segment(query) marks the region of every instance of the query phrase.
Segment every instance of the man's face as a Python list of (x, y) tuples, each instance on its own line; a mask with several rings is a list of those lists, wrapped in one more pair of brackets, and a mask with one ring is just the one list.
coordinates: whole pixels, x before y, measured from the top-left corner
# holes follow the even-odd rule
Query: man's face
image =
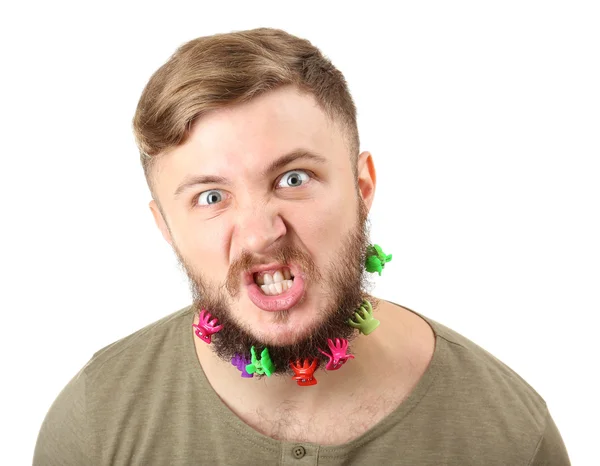
[[(164, 219), (153, 200), (151, 207), (159, 227), (173, 247), (190, 280), (196, 299), (214, 308), (214, 313), (253, 339), (266, 345), (283, 346), (296, 344), (323, 327), (340, 306), (351, 307), (359, 304), (364, 285), (363, 256), (368, 241), (365, 224), (374, 191), (375, 177), (370, 155), (364, 152), (359, 159), (359, 183), (354, 175), (346, 137), (337, 125), (331, 122), (309, 94), (301, 94), (295, 87), (287, 86), (267, 93), (247, 103), (210, 112), (196, 122), (187, 141), (159, 159), (155, 168), (155, 193), (161, 204)], [(265, 285), (272, 280), (285, 280), (287, 285)]]

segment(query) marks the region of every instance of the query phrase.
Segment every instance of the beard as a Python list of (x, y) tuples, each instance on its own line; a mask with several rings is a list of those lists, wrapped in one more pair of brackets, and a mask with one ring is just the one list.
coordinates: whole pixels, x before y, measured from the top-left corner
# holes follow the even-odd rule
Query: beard
[[(370, 286), (364, 264), (369, 241), (367, 209), (358, 195), (358, 211), (355, 224), (342, 240), (340, 248), (322, 273), (309, 255), (290, 244), (284, 244), (270, 254), (271, 262), (282, 264), (296, 263), (303, 272), (306, 284), (320, 285), (323, 292), (317, 322), (303, 334), (298, 334), (292, 344), (274, 344), (256, 336), (250, 325), (240, 322), (231, 310), (231, 305), (241, 292), (240, 283), (242, 275), (260, 263), (245, 249), (230, 266), (225, 283), (218, 287), (207, 286), (207, 280), (186, 261), (174, 245), (174, 249), (180, 265), (188, 277), (193, 301), (192, 307), (197, 315), (204, 308), (224, 327), (212, 336), (211, 350), (221, 359), (228, 362), (237, 354), (250, 358), (250, 347), (255, 346), (257, 356), (266, 346), (275, 368), (274, 374), (294, 374), (289, 365), (293, 361), (308, 359), (318, 359), (321, 366), (328, 361), (327, 357), (320, 353), (319, 349), (329, 352), (328, 339), (342, 338), (349, 341), (348, 354), (350, 354), (351, 342), (358, 332), (347, 323), (364, 299), (368, 299), (375, 310), (378, 301), (368, 294), (367, 290)], [(270, 313), (274, 323), (284, 324), (288, 319), (291, 311), (305, 301), (306, 293), (295, 306), (287, 310)]]

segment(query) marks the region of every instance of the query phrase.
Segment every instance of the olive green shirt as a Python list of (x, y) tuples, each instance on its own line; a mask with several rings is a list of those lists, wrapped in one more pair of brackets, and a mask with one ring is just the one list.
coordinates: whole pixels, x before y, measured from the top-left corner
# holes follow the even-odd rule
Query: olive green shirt
[(538, 393), (510, 368), (466, 338), (444, 326), (415, 312), (430, 324), (436, 335), (436, 346), (430, 365), (410, 395), (388, 416), (354, 440), (339, 446), (328, 446), (310, 443), (278, 441), (261, 434), (243, 422), (224, 404), (208, 382), (196, 355), (192, 331), (193, 309), (188, 306), (98, 351), (64, 388), (51, 407), (41, 427), (34, 454), (33, 466), (154, 465), (349, 465), (457, 465), (511, 465), (570, 465), (569, 459), (562, 439), (544, 401)]

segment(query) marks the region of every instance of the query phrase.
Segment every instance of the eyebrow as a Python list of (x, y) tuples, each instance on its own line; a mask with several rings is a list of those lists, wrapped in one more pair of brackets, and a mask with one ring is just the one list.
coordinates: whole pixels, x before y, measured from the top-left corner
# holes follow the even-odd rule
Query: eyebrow
[[(280, 157), (271, 163), (261, 174), (262, 177), (266, 177), (295, 161), (300, 160), (309, 160), (323, 165), (327, 162), (326, 158), (322, 156), (305, 149), (297, 149)], [(203, 184), (214, 184), (231, 185), (231, 181), (224, 177), (213, 175), (188, 175), (177, 188), (174, 194), (175, 198), (179, 197), (183, 192), (195, 186)]]

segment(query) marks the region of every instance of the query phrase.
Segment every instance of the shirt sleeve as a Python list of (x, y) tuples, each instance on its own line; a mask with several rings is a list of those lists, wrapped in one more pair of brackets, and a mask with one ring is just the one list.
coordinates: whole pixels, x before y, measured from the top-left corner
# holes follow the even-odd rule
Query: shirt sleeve
[(565, 445), (557, 427), (549, 412), (547, 412), (546, 421), (546, 426), (537, 446), (533, 457), (528, 466), (570, 466), (571, 464)]
[(58, 465), (70, 466), (93, 465), (89, 458), (88, 441), (88, 427), (86, 423), (85, 373), (83, 368), (65, 387), (60, 393), (50, 408), (41, 426), (34, 451), (33, 466), (51, 466)]

